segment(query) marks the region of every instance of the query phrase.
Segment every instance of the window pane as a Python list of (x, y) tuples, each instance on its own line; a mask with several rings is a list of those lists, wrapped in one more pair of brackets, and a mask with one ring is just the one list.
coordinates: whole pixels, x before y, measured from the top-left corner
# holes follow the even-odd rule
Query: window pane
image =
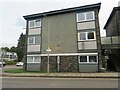
[(38, 56), (34, 57), (34, 62), (40, 62), (40, 58), (41, 57)]
[(39, 26), (40, 28), (41, 24), (41, 20), (35, 20), (35, 26)]
[(35, 36), (35, 44), (40, 44), (41, 38), (40, 40), (40, 36)]
[(86, 19), (89, 20), (93, 20), (94, 19), (93, 12), (87, 12), (86, 15)]
[(78, 21), (82, 21), (85, 20), (85, 14), (83, 13), (79, 13), (77, 19)]
[(89, 56), (89, 62), (97, 62), (97, 60), (96, 56)]
[(27, 62), (33, 62), (33, 57), (27, 57)]
[(86, 40), (86, 36), (85, 33), (80, 33), (80, 40)]
[(87, 62), (87, 56), (80, 56), (80, 62)]
[(30, 21), (30, 27), (34, 27), (34, 21)]
[(88, 35), (88, 39), (94, 39), (94, 32), (89, 32)]
[(28, 40), (28, 44), (33, 44), (34, 39), (32, 38), (34, 37), (29, 37)]

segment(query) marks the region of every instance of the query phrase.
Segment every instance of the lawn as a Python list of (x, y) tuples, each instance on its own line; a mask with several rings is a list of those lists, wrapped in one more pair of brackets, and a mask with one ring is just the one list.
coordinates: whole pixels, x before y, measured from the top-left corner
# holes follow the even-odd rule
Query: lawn
[(26, 71), (23, 69), (13, 69), (11, 70), (4, 70), (5, 73), (46, 73), (46, 71)]

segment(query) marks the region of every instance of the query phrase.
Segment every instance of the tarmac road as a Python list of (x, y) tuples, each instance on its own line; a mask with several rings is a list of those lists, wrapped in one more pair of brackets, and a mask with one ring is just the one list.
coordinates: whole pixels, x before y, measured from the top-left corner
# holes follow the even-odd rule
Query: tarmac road
[(24, 68), (22, 66), (10, 65), (5, 65), (7, 66), (3, 67), (3, 70), (7, 70), (5, 69), (9, 70), (19, 68)]
[(2, 84), (3, 88), (118, 88), (118, 79), (106, 78), (50, 78), (34, 77), (3, 77), (2, 80)]

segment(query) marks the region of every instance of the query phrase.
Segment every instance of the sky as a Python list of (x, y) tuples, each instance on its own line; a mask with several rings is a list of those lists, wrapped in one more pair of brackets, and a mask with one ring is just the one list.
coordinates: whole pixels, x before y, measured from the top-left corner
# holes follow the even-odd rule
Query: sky
[(103, 28), (113, 8), (113, 7), (117, 7), (120, 0), (0, 0), (0, 47), (8, 47), (17, 46), (17, 43), (21, 33), (25, 33), (25, 29), (24, 29), (26, 25), (26, 21), (24, 20), (23, 16), (31, 14), (41, 13), (43, 12), (57, 10), (68, 8), (74, 7), (87, 5), (91, 4), (100, 3), (101, 1), (101, 8), (99, 13), (99, 17), (100, 25), (101, 36), (105, 36), (105, 30), (103, 30)]

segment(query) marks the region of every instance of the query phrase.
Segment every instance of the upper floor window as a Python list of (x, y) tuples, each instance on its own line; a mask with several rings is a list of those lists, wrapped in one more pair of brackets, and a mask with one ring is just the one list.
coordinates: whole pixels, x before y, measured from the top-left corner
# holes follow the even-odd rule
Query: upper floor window
[(41, 39), (40, 36), (29, 36), (28, 39), (28, 44), (40, 44)]
[(91, 32), (79, 32), (78, 35), (78, 41), (91, 40), (95, 40), (95, 32), (93, 31)]
[(39, 19), (35, 20), (33, 20), (29, 21), (29, 27), (41, 27), (41, 20)]
[(94, 20), (95, 19), (94, 15), (94, 11), (92, 11), (90, 12), (78, 13), (77, 14), (77, 22), (85, 21)]

